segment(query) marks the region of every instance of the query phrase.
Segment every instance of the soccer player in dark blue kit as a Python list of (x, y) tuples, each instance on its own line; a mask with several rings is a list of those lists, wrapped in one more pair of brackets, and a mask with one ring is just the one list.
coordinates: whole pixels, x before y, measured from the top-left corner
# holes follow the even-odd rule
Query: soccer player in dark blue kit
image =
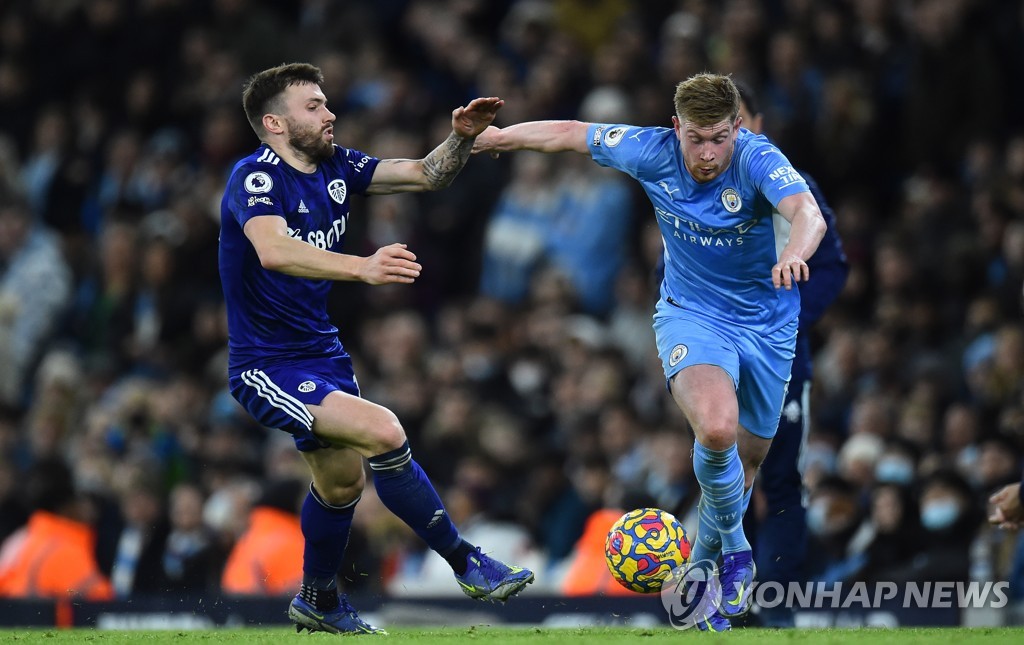
[[(800, 300), (795, 284), (809, 277), (808, 262), (824, 233), (825, 222), (805, 182), (781, 152), (765, 138), (740, 128), (739, 93), (729, 76), (697, 74), (676, 86), (672, 128), (557, 121), (526, 122), (499, 129), (493, 126), (477, 137), (473, 151), (497, 153), (522, 149), (544, 152), (574, 151), (591, 156), (597, 163), (623, 171), (641, 183), (653, 206), (665, 247), (665, 273), (653, 323), (668, 388), (695, 433), (693, 468), (702, 491), (699, 526), (692, 559), (711, 563), (721, 550), (721, 597), (716, 609), (704, 607), (695, 618), (698, 628), (714, 632), (732, 628), (728, 618), (743, 616), (750, 608), (755, 571), (752, 552), (741, 523), (755, 475), (776, 433), (795, 349)], [(785, 239), (779, 232), (783, 221), (788, 229)]]
[(363, 458), (368, 461), (378, 495), (383, 503), (449, 563), (463, 592), (471, 598), (505, 600), (521, 590), (535, 578), (531, 571), (497, 562), (461, 538), (428, 478), (413, 458), (402, 426), (392, 411), (361, 398), (351, 363), (326, 312), (327, 296), (334, 280), (361, 281), (372, 285), (414, 282), (422, 267), (403, 243), (384, 246), (368, 257), (341, 254), (352, 195), (434, 190), (448, 186), (468, 160), (475, 136), (488, 127), (503, 102), (496, 98), (479, 98), (453, 111), (451, 136), (421, 160), (381, 159), (334, 144), (334, 114), (328, 109), (319, 68), (296, 62), (255, 73), (245, 84), (242, 101), (246, 116), (263, 145), (233, 168), (222, 203), (219, 263), (227, 309), (229, 332), (229, 382), (232, 394), (260, 424), (289, 432), (312, 472), (312, 482), (301, 512), (304, 547), (303, 582), (287, 613), (298, 629), (339, 633), (384, 633), (361, 619), (344, 596), (338, 596), (336, 577), (346, 547), (354, 510), (364, 486)]
[[(775, 581), (785, 586), (790, 582), (802, 580), (807, 544), (806, 510), (803, 504), (803, 487), (801, 457), (810, 425), (810, 392), (812, 377), (811, 329), (840, 294), (846, 282), (849, 267), (836, 226), (835, 216), (815, 181), (801, 169), (800, 173), (817, 203), (828, 227), (813, 256), (807, 260), (811, 278), (799, 284), (801, 308), (799, 316), (797, 341), (791, 376), (778, 428), (769, 451), (761, 466), (758, 484), (764, 495), (766, 506), (765, 517), (756, 523), (754, 554), (760, 582)], [(742, 126), (755, 134), (762, 134), (764, 117), (758, 108), (757, 97), (747, 85), (736, 83), (741, 97), (740, 114)], [(762, 611), (761, 620), (765, 626), (784, 627), (793, 626), (793, 609), (781, 606)]]

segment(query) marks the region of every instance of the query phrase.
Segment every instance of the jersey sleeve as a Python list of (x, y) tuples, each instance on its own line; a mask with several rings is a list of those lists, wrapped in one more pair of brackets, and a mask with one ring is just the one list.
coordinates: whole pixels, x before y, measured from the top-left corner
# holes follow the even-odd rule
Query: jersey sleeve
[(589, 125), (587, 132), (588, 145), (592, 159), (599, 165), (619, 170), (637, 179), (641, 160), (645, 154), (646, 141), (643, 135), (644, 128), (620, 124), (599, 124), (595, 123)]
[(257, 216), (273, 215), (284, 216), (283, 203), (281, 198), (284, 188), (284, 182), (277, 168), (270, 164), (246, 164), (239, 167), (230, 179), (227, 191), (228, 207), (235, 220), (243, 228), (248, 220)]
[(350, 187), (355, 193), (364, 194), (368, 188), (380, 159), (369, 155), (358, 150), (338, 147), (338, 154), (343, 155), (342, 163), (347, 166)]
[(760, 137), (754, 143), (747, 147), (748, 171), (751, 180), (775, 208), (784, 197), (804, 192), (809, 192), (809, 187), (803, 178), (780, 150), (765, 138)]

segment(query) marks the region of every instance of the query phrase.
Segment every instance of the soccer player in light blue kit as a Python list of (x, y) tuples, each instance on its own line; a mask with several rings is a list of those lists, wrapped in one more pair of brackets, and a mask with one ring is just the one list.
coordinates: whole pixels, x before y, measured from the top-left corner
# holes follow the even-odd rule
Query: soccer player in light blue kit
[[(722, 553), (720, 606), (697, 622), (700, 629), (718, 631), (732, 628), (728, 619), (748, 612), (755, 573), (750, 547), (742, 530), (742, 518), (756, 470), (766, 455), (778, 425), (794, 355), (800, 302), (795, 283), (809, 278), (807, 263), (825, 232), (825, 223), (809, 188), (782, 153), (764, 137), (740, 129), (738, 91), (730, 77), (706, 73), (693, 76), (676, 86), (673, 128), (553, 121), (526, 122), (500, 129), (492, 126), (477, 137), (473, 152), (528, 150), (544, 152), (573, 151), (590, 155), (597, 163), (623, 171), (640, 182), (652, 203), (665, 245), (665, 273), (654, 319), (657, 344), (669, 389), (695, 433), (694, 469), (702, 491), (694, 562)], [(783, 246), (777, 230), (780, 218), (789, 224), (789, 237)]]
[(348, 539), (354, 511), (364, 485), (363, 458), (367, 459), (380, 500), (452, 566), (458, 585), (471, 598), (505, 600), (534, 580), (533, 572), (493, 560), (461, 538), (426, 475), (413, 458), (403, 429), (392, 411), (361, 398), (351, 363), (325, 310), (332, 280), (359, 280), (372, 285), (413, 282), (422, 268), (403, 243), (385, 246), (369, 257), (340, 254), (347, 226), (351, 195), (433, 190), (448, 186), (468, 160), (474, 137), (491, 123), (503, 101), (482, 97), (452, 111), (453, 133), (422, 160), (381, 159), (333, 144), (335, 115), (328, 110), (319, 68), (298, 62), (265, 70), (250, 78), (243, 91), (244, 112), (263, 145), (233, 168), (222, 202), (219, 260), (229, 325), (229, 383), (233, 396), (263, 425), (288, 431), (312, 472), (312, 482), (300, 516), (305, 543), (302, 586), (287, 611), (296, 628), (337, 633), (384, 633), (361, 619), (337, 589), (336, 578)]

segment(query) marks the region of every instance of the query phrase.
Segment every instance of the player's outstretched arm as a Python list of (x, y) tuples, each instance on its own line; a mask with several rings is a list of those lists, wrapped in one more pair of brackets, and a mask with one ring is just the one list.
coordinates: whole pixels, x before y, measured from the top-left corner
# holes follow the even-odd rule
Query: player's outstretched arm
[(399, 192), (416, 192), (442, 189), (450, 185), (469, 159), (475, 137), (485, 130), (493, 121), (497, 112), (505, 102), (501, 99), (493, 97), (473, 99), (467, 106), (456, 108), (452, 114), (452, 132), (447, 139), (421, 160), (399, 159), (385, 159), (380, 161), (367, 190), (368, 194), (387, 194)]
[(809, 276), (809, 269), (806, 262), (813, 254), (825, 233), (826, 223), (811, 192), (803, 192), (784, 197), (778, 204), (778, 211), (791, 225), (789, 241), (779, 254), (779, 259), (772, 269), (772, 280), (776, 288), (783, 287), (788, 290), (793, 289), (793, 283), (807, 280)]
[(419, 276), (422, 266), (415, 262), (416, 256), (402, 244), (394, 244), (380, 248), (372, 256), (364, 257), (336, 253), (318, 248), (289, 236), (285, 219), (278, 216), (261, 216), (252, 218), (245, 223), (244, 232), (254, 247), (263, 268), (302, 278), (344, 281), (361, 281), (373, 285), (392, 283), (411, 283)]
[(477, 137), (471, 150), (474, 154), (487, 152), (493, 154), (517, 150), (527, 150), (547, 153), (572, 151), (590, 155), (590, 150), (587, 141), (587, 133), (590, 123), (568, 120), (558, 121), (539, 121), (519, 123), (505, 128), (489, 127)]

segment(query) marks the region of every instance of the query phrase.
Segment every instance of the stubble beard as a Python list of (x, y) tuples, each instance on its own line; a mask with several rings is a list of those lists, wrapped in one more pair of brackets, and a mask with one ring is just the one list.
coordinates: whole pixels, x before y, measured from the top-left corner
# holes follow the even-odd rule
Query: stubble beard
[(305, 157), (311, 162), (317, 164), (330, 158), (336, 153), (333, 143), (323, 139), (323, 130), (302, 129), (295, 127), (295, 123), (289, 123), (289, 129), (291, 133), (288, 141), (290, 146), (300, 155)]

